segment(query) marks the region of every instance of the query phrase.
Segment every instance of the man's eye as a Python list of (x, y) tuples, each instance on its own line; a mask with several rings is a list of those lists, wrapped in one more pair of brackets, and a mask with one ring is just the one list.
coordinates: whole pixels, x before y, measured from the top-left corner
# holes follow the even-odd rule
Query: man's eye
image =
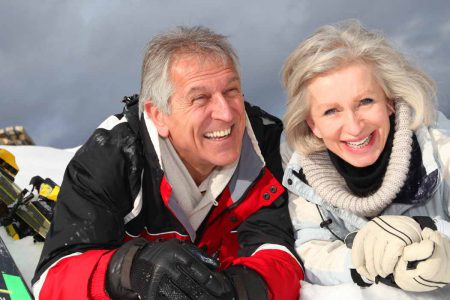
[(324, 115), (327, 116), (335, 114), (337, 111), (335, 108), (331, 108), (333, 109), (329, 109), (324, 112)]
[(239, 89), (235, 88), (231, 88), (231, 89), (226, 90), (224, 94), (227, 96), (231, 96), (232, 97), (237, 95), (241, 93), (240, 92)]
[(199, 95), (194, 97), (191, 99), (194, 101), (204, 100), (206, 99), (206, 95)]
[(360, 104), (362, 105), (366, 105), (370, 104), (374, 102), (374, 100), (370, 98), (366, 98), (361, 100), (360, 99)]

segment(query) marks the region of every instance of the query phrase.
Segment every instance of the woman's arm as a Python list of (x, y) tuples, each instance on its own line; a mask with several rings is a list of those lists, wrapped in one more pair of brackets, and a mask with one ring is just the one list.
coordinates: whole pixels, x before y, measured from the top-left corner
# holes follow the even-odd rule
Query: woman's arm
[(320, 225), (323, 221), (316, 205), (307, 201), (303, 198), (290, 193), (290, 202), (289, 209), (294, 228), (294, 232), (296, 240), (295, 244), (296, 250), (304, 264), (306, 281), (323, 285), (335, 285), (343, 283), (354, 282), (351, 275), (352, 264), (351, 263), (351, 249), (347, 248), (343, 241), (339, 240), (326, 228), (321, 228)]

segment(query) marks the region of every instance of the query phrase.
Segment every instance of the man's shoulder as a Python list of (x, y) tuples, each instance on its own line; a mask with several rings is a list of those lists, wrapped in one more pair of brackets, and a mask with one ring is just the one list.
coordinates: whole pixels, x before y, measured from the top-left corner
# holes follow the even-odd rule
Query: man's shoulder
[(133, 126), (133, 122), (138, 122), (138, 120), (130, 120), (130, 115), (125, 110), (124, 112), (110, 116), (103, 121), (94, 131), (90, 137), (78, 151), (75, 157), (86, 156), (90, 158), (98, 156), (103, 158), (102, 160), (108, 161), (115, 160), (119, 160), (127, 157), (127, 153), (132, 153), (137, 154), (142, 153), (139, 133), (138, 128), (138, 124)]
[(261, 121), (262, 121), (262, 125), (274, 125), (282, 128), (282, 122), (280, 119), (266, 111), (260, 107), (249, 102), (245, 101), (245, 108), (247, 115), (252, 123), (256, 121), (256, 120)]
[(281, 120), (273, 115), (267, 112), (258, 106), (250, 104), (249, 102), (245, 102), (245, 109), (254, 133), (257, 140), (261, 148), (268, 144), (272, 146), (275, 145), (279, 148), (280, 137), (283, 130), (283, 125)]
[(245, 103), (246, 112), (248, 117), (254, 134), (258, 142), (259, 147), (268, 168), (274, 175), (281, 182), (283, 172), (282, 168), (280, 152), (280, 140), (283, 129), (283, 125), (280, 119), (263, 110), (259, 107), (246, 102)]
[(132, 138), (137, 138), (137, 135), (130, 122), (122, 112), (121, 114), (111, 115), (100, 124), (95, 130), (91, 138), (97, 138), (95, 139), (103, 138), (102, 141), (104, 142), (109, 141), (117, 145), (119, 145), (123, 142)]
[(127, 133), (131, 132), (134, 136), (139, 134), (139, 114), (138, 95), (124, 97), (122, 101), (124, 105), (122, 112), (112, 115), (107, 118), (97, 127), (96, 131), (102, 132), (105, 134), (118, 134)]
[(121, 140), (125, 142), (127, 140), (126, 136), (130, 138), (135, 139), (139, 137), (139, 124), (138, 101), (138, 95), (134, 95), (129, 97), (125, 97), (122, 101), (124, 103), (124, 107), (122, 112), (110, 116), (101, 123), (97, 128), (94, 133), (100, 136), (113, 139), (116, 144), (119, 145)]

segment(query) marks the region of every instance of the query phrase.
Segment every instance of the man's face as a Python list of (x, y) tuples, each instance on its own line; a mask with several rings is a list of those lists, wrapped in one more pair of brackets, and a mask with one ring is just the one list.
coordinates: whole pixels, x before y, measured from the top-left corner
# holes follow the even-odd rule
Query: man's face
[(160, 135), (169, 139), (195, 181), (201, 181), (211, 172), (214, 167), (228, 165), (239, 159), (246, 122), (244, 104), (239, 76), (232, 64), (223, 62), (217, 59), (194, 56), (182, 55), (171, 63), (170, 75), (173, 91), (170, 101), (171, 114), (166, 115), (150, 104), (146, 104), (146, 110), (154, 121)]

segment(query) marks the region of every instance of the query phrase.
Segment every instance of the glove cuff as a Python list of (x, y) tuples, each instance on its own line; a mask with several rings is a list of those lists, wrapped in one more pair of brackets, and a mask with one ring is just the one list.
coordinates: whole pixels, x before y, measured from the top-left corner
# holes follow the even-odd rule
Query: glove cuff
[(261, 276), (255, 271), (243, 265), (236, 265), (230, 267), (223, 272), (230, 280), (232, 284), (235, 291), (236, 296), (238, 300), (250, 300), (255, 299), (268, 300), (268, 295), (267, 288), (265, 282)]
[(384, 278), (378, 275), (376, 276), (375, 281), (376, 284), (380, 283), (380, 282), (386, 285), (396, 288), (401, 288), (396, 284), (395, 279), (393, 274), (389, 274), (388, 276)]
[(427, 216), (413, 216), (412, 218), (419, 224), (422, 230), (425, 228), (429, 228), (435, 231), (437, 230), (437, 227), (434, 220), (431, 217)]
[(370, 283), (364, 280), (362, 276), (358, 273), (356, 269), (350, 269), (351, 279), (352, 277), (353, 282), (357, 284), (358, 286), (363, 287), (368, 287), (372, 285), (372, 283)]
[(137, 293), (132, 290), (130, 276), (132, 263), (135, 255), (141, 249), (149, 242), (144, 239), (138, 238), (128, 242), (120, 247), (112, 256), (107, 269), (105, 287), (106, 291), (111, 298), (116, 299), (136, 299)]

